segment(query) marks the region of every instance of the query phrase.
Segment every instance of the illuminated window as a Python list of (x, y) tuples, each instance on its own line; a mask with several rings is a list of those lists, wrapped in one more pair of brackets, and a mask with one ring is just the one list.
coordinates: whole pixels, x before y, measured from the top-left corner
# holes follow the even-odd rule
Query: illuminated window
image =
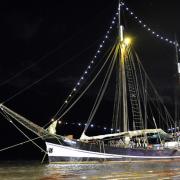
[(178, 72), (180, 75), (180, 63), (178, 63)]

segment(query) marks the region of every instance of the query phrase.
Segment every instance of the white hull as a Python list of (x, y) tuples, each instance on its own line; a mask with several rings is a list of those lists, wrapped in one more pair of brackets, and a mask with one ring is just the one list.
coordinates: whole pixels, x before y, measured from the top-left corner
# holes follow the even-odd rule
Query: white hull
[[(65, 158), (70, 160), (74, 159), (78, 159), (80, 162), (82, 158), (83, 159), (89, 160), (88, 159), (98, 160), (96, 161), (101, 160), (103, 159), (108, 161), (111, 160), (117, 161), (116, 160), (120, 161), (129, 160), (138, 160), (136, 159), (142, 160), (149, 159), (154, 160), (161, 159), (180, 159), (180, 156), (142, 156), (128, 155), (124, 155), (112, 154), (100, 152), (96, 152), (84, 150), (79, 149), (67, 146), (60, 145), (52, 143), (46, 142), (47, 150), (49, 159), (54, 159), (53, 161), (56, 161), (56, 159), (63, 159)], [(51, 161), (53, 160), (49, 160)]]

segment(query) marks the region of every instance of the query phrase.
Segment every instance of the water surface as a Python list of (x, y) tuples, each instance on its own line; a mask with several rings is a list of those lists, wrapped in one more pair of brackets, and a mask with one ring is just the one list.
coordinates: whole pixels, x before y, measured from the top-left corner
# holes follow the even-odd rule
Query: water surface
[(30, 161), (21, 162), (17, 161), (12, 162), (0, 162), (0, 180), (7, 180), (5, 179), (14, 180), (34, 180), (38, 179), (39, 180), (61, 180), (65, 179), (69, 180), (90, 179), (94, 180), (97, 179), (111, 179), (113, 180), (124, 179), (180, 179), (180, 161), (167, 161), (155, 162), (157, 161), (150, 162), (146, 161), (136, 162), (107, 163), (97, 163), (91, 164), (87, 163), (81, 164), (45, 164), (41, 165), (40, 162)]

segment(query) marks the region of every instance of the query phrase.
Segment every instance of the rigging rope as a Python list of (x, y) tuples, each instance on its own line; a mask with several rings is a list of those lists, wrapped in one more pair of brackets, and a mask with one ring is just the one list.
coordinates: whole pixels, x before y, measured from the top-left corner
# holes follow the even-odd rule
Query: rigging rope
[[(81, 27), (79, 31), (72, 35), (61, 43), (55, 48), (51, 50), (44, 55), (43, 55), (35, 62), (34, 62), (30, 65), (24, 69), (16, 73), (15, 74), (15, 75), (2, 82), (0, 82), (0, 86), (2, 86), (6, 84), (17, 77), (18, 77), (26, 71), (42, 61), (47, 57), (51, 55), (56, 52), (56, 51), (61, 49), (64, 45), (73, 40), (74, 37), (78, 37), (76, 36), (82, 34), (83, 30), (84, 32), (87, 27), (88, 29), (88, 26), (91, 26), (91, 21), (87, 26), (87, 24)], [(97, 14), (97, 17), (100, 17), (98, 16), (106, 11), (106, 10), (107, 9), (103, 9), (102, 11)], [(38, 56), (34, 57), (30, 60), (36, 59), (35, 58)], [(114, 15), (113, 20), (116, 20), (115, 16)], [(108, 35), (110, 33), (109, 31)], [(111, 28), (110, 29), (111, 31)]]
[[(163, 36), (152, 29), (151, 27), (144, 23), (142, 19), (135, 15), (135, 13), (131, 11), (129, 7), (123, 2), (122, 4), (121, 2), (121, 6), (125, 8), (124, 9), (128, 12), (130, 16), (134, 18), (136, 22), (140, 25), (145, 29), (146, 29), (147, 32), (149, 32), (156, 38), (172, 45), (177, 45), (179, 47), (178, 43), (176, 41), (172, 40), (171, 40), (168, 38)], [(180, 52), (180, 48), (178, 48), (179, 53)]]
[[(112, 31), (113, 27), (115, 24), (117, 18), (115, 17), (119, 14), (117, 12), (115, 16), (114, 16), (110, 26), (106, 33), (104, 37), (104, 41), (103, 39), (98, 49), (97, 50), (97, 51), (89, 65), (88, 65), (86, 70), (84, 72), (86, 75), (87, 73), (91, 67), (91, 66), (94, 62), (94, 61), (98, 56), (101, 51), (101, 49), (104, 45), (109, 36), (110, 32)], [(70, 93), (68, 97), (66, 99), (62, 105), (58, 110), (56, 114), (54, 115), (52, 119), (54, 119), (59, 112), (60, 114), (61, 109), (67, 106), (68, 105), (72, 98), (72, 95), (74, 92), (78, 92), (75, 90), (79, 87), (80, 83), (84, 78), (84, 74), (83, 74), (76, 85)]]
[[(54, 49), (51, 50), (47, 53), (41, 57), (40, 56), (39, 60), (33, 63), (24, 69), (18, 72), (13, 76), (4, 81), (0, 83), (0, 86), (2, 86), (6, 84), (17, 77), (18, 77), (25, 72), (30, 69), (34, 66), (36, 65), (47, 58), (49, 56), (56, 52), (56, 51), (60, 49), (68, 42), (72, 39), (73, 39), (74, 35), (73, 36), (64, 41), (64, 42)], [(34, 59), (36, 58), (33, 58), (30, 60)], [(79, 34), (79, 33), (80, 32), (76, 33)]]
[[(73, 99), (73, 94), (74, 96), (76, 95), (72, 93), (75, 91), (72, 90), (70, 94), (71, 94), (71, 99), (67, 101), (69, 102), (67, 103), (62, 104), (62, 105), (53, 117), (52, 119), (56, 119), (56, 115), (57, 117), (59, 113), (60, 115), (63, 111), (68, 105), (68, 103), (70, 103)], [(98, 66), (101, 62), (100, 61), (105, 58), (105, 57), (109, 52), (112, 48), (109, 48), (109, 49), (105, 54), (100, 60), (94, 69), (94, 72), (97, 66), (98, 68)], [(78, 89), (80, 90), (82, 86)], [(93, 71), (90, 72), (93, 73)]]
[(2, 104), (6, 103), (11, 100), (17, 96), (21, 94), (32, 87), (33, 86), (41, 81), (45, 79), (57, 71), (63, 67), (67, 64), (73, 61), (73, 60), (81, 55), (88, 50), (97, 43), (98, 39), (97, 41), (89, 46), (79, 53), (74, 56), (73, 56), (66, 61), (65, 63), (61, 64), (46, 74), (37, 80), (35, 81), (31, 84), (22, 89), (13, 95), (8, 98), (4, 101), (3, 100)]
[(120, 123), (117, 122), (119, 122), (118, 120), (121, 116), (122, 111), (121, 106), (122, 106), (121, 101), (121, 85), (120, 87), (121, 79), (121, 70), (120, 61), (117, 61), (116, 64), (116, 83), (114, 100), (113, 110), (112, 123), (112, 127), (115, 133), (119, 128), (120, 131)]
[[(57, 112), (53, 117), (51, 121), (50, 121), (43, 126), (44, 127), (48, 126), (51, 122), (52, 124), (52, 120), (54, 121), (57, 120), (61, 119), (71, 108), (75, 105), (84, 94), (89, 88), (91, 85), (95, 80), (98, 76), (98, 73), (96, 78), (95, 76), (95, 79), (91, 81), (89, 85), (82, 93), (76, 100), (76, 101), (72, 103), (70, 107), (66, 110), (65, 110), (64, 114), (63, 111), (67, 106), (67, 103), (65, 107), (65, 104), (62, 104), (62, 105)], [(99, 71), (101, 71), (107, 62), (106, 60), (105, 62), (102, 66), (102, 69)], [(62, 113), (63, 115), (61, 115), (61, 116), (57, 118), (58, 115)], [(70, 98), (72, 99), (68, 102), (70, 102), (74, 99)], [(110, 50), (112, 51), (111, 47)], [(103, 59), (105, 57), (104, 55)], [(107, 55), (106, 53), (105, 55)], [(108, 51), (109, 53), (109, 50)], [(56, 118), (58, 119), (55, 119)]]
[(22, 134), (31, 142), (42, 151), (45, 153), (48, 153), (43, 149), (36, 143), (28, 136), (18, 127), (15, 125), (8, 115), (8, 113), (7, 115), (4, 111), (3, 113), (1, 112), (0, 112), (4, 117), (5, 118), (20, 132)]
[(0, 149), (0, 152), (10, 149), (14, 148), (18, 146), (20, 146), (24, 144), (28, 143), (32, 141), (34, 141), (38, 139), (42, 138), (44, 137), (38, 137), (25, 141), (21, 142), (7, 147)]
[(85, 89), (75, 101), (69, 106), (65, 112), (63, 112), (57, 120), (61, 119), (71, 108), (75, 105), (84, 94), (89, 88), (97, 78), (101, 72), (108, 61), (110, 56), (113, 51), (113, 50), (115, 47), (114, 45), (109, 55), (106, 59), (106, 60), (98, 72), (93, 79)]
[[(141, 101), (140, 92), (140, 82), (138, 80), (138, 70), (136, 66), (134, 58), (130, 49), (131, 47), (130, 48), (129, 46), (127, 58), (129, 58), (125, 61), (128, 67), (127, 70), (127, 74), (130, 73), (131, 73), (132, 77), (131, 82), (130, 81), (129, 83), (130, 79), (129, 75), (127, 75), (127, 79), (129, 84), (128, 84), (130, 96), (132, 95), (133, 96), (133, 100), (130, 98), (132, 108), (133, 118), (133, 119), (135, 126), (136, 129), (144, 129), (144, 124), (142, 114), (142, 109), (140, 99)], [(130, 82), (131, 84), (132, 88), (131, 90), (130, 88)], [(137, 128), (136, 125), (136, 124), (138, 124)], [(141, 88), (144, 89), (144, 87)]]
[(147, 78), (147, 79), (151, 86), (153, 91), (158, 99), (159, 99), (160, 102), (164, 108), (164, 110), (168, 116), (169, 118), (170, 123), (174, 122), (173, 121), (173, 119), (167, 109), (163, 102), (162, 98), (161, 97), (158, 93), (154, 86), (154, 85), (150, 79), (143, 66), (142, 67), (142, 63), (141, 63), (139, 58), (136, 52), (134, 50), (136, 58), (137, 59), (139, 64), (140, 64), (142, 69), (144, 73)]
[(117, 56), (119, 48), (119, 47), (117, 44), (112, 60), (113, 58), (112, 62), (111, 62), (106, 74), (104, 79), (102, 83), (102, 85), (99, 91), (97, 96), (93, 107), (90, 114), (84, 129), (82, 134), (85, 134), (93, 118), (102, 99), (107, 88), (107, 86), (109, 82), (112, 72)]

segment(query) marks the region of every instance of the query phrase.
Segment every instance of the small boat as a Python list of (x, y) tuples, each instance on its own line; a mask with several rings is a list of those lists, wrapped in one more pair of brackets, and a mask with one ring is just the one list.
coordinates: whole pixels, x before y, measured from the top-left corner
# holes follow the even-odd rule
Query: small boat
[[(102, 62), (94, 74), (87, 86), (81, 92), (75, 100), (71, 101), (71, 95), (77, 91), (75, 87), (70, 95), (64, 103), (65, 107), (61, 113), (59, 110), (47, 128), (41, 127), (10, 109), (3, 104), (0, 105), (1, 112), (7, 120), (12, 121), (16, 120), (19, 123), (34, 133), (44, 141), (46, 145), (46, 153), (50, 163), (75, 162), (112, 161), (131, 161), (154, 160), (180, 160), (180, 138), (178, 130), (172, 134), (166, 131), (170, 128), (175, 127), (175, 122), (171, 116), (142, 65), (138, 55), (132, 46), (131, 41), (123, 27), (120, 14), (123, 4), (119, 2), (119, 10), (116, 18), (119, 20), (117, 37), (110, 49), (106, 53)], [(106, 72), (103, 78), (102, 78), (100, 87), (97, 91), (97, 96), (91, 111), (89, 117), (79, 138), (75, 139), (71, 136), (65, 136), (56, 134), (56, 129), (57, 123), (61, 120), (86, 92), (90, 86), (94, 83), (102, 72)], [(111, 133), (92, 136), (87, 136), (87, 131), (93, 120), (105, 95), (111, 81), (113, 83), (115, 95), (113, 96), (114, 100)], [(88, 66), (86, 73), (92, 66)], [(94, 64), (93, 60), (90, 64)], [(84, 76), (80, 78), (83, 80)]]

